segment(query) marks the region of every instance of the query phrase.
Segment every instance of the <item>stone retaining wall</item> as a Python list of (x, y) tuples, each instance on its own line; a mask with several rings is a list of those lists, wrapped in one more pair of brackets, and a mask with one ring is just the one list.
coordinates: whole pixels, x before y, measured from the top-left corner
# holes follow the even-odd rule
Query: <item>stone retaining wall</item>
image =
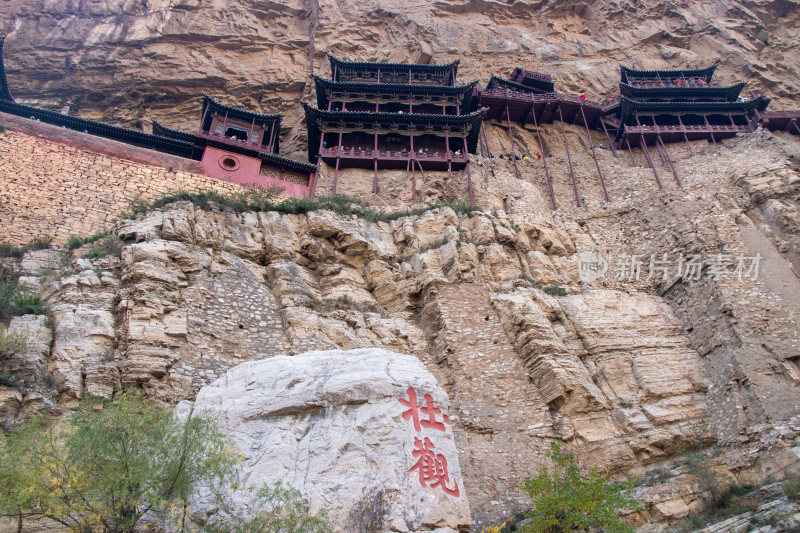
[[(52, 239), (54, 244), (63, 245), (70, 235), (88, 236), (109, 229), (117, 216), (129, 209), (132, 202), (138, 199), (151, 200), (167, 193), (182, 190), (190, 191), (211, 190), (226, 192), (238, 190), (239, 186), (192, 173), (197, 162), (128, 145), (0, 113), (0, 124), (8, 128), (0, 135), (0, 242), (23, 245), (35, 238)], [(127, 158), (114, 157), (111, 153), (123, 154)]]

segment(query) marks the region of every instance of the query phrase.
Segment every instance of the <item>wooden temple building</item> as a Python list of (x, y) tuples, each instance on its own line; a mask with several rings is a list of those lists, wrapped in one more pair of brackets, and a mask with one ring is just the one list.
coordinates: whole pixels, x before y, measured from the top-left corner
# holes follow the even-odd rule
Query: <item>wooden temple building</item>
[[(543, 141), (539, 125), (558, 121), (565, 146), (576, 204), (581, 205), (579, 192), (564, 128), (564, 124), (573, 124), (585, 128), (595, 165), (606, 200), (608, 196), (603, 175), (596, 157), (595, 147), (589, 130), (602, 128), (606, 134), (609, 144), (614, 147), (602, 116), (618, 108), (620, 102), (615, 99), (599, 102), (587, 100), (584, 95), (573, 95), (556, 92), (551, 76), (525, 70), (518, 67), (513, 72), (510, 79), (493, 76), (485, 89), (480, 93), (479, 104), (487, 109), (486, 119), (493, 119), (507, 124), (515, 173), (517, 178), (521, 180), (511, 125), (512, 120), (522, 126), (531, 123), (535, 126), (541, 155), (545, 154)], [(552, 181), (548, 165), (547, 158), (543, 159), (550, 200), (553, 208), (557, 207)], [(482, 131), (485, 154), (491, 157), (484, 128)]]
[[(610, 200), (592, 136), (592, 129), (603, 133), (615, 158), (618, 150), (627, 148), (635, 166), (633, 148), (641, 148), (658, 186), (662, 185), (649, 151), (653, 147), (681, 185), (666, 144), (685, 141), (691, 154), (693, 141), (704, 139), (711, 143), (762, 127), (800, 135), (800, 111), (766, 111), (770, 99), (754, 93), (742, 97), (745, 82), (726, 85), (714, 81), (715, 67), (677, 70), (638, 70), (621, 66), (619, 96), (596, 102), (579, 95), (558, 92), (551, 76), (517, 67), (508, 78), (492, 76), (485, 89), (479, 90), (476, 82), (457, 84), (458, 61), (441, 64), (408, 64), (346, 61), (329, 54), (331, 78), (313, 76), (316, 92), (316, 107), (303, 102), (308, 132), (308, 161), (303, 162), (279, 155), (281, 115), (256, 113), (227, 105), (203, 95), (198, 130), (190, 133), (169, 128), (154, 121), (151, 134), (15, 102), (8, 87), (2, 53), (4, 38), (0, 35), (0, 112), (11, 114), (141, 148), (154, 165), (162, 164), (165, 156), (149, 156), (157, 153), (184, 158), (190, 171), (242, 185), (281, 186), (288, 195), (313, 198), (322, 161), (333, 168), (332, 193), (336, 194), (340, 168), (364, 168), (372, 173), (372, 192), (378, 193), (378, 169), (405, 169), (416, 201), (418, 172), (423, 179), (425, 171), (465, 171), (470, 202), (473, 197), (469, 155), (477, 153), (492, 158), (483, 120), (492, 120), (507, 128), (516, 178), (522, 179), (511, 124), (534, 125), (552, 207), (558, 208), (540, 124), (558, 123), (577, 207), (582, 204), (565, 127), (572, 124), (585, 132), (604, 198)], [(108, 143), (110, 151), (124, 158), (125, 146)]]
[(757, 125), (754, 120), (757, 113), (765, 110), (770, 100), (760, 95), (740, 96), (745, 82), (724, 86), (713, 80), (716, 65), (707, 68), (688, 70), (638, 70), (622, 67), (620, 85), (621, 103), (616, 115), (618, 119), (616, 139), (620, 148), (640, 147), (659, 187), (663, 186), (650, 156), (649, 147), (655, 147), (662, 160), (670, 166), (676, 182), (680, 182), (664, 143), (685, 142), (691, 153), (691, 141), (704, 139), (712, 143), (754, 130)]
[(476, 110), (475, 83), (456, 85), (458, 61), (445, 64), (405, 64), (344, 61), (330, 54), (331, 79), (314, 76), (317, 99), (316, 107), (304, 103), (308, 134), (308, 159), (318, 165), (323, 161), (335, 168), (332, 193), (336, 193), (340, 168), (353, 167), (373, 170), (373, 192), (378, 193), (378, 169), (405, 169), (412, 183), (412, 198), (416, 198), (416, 170), (424, 177), (425, 170), (446, 170), (449, 178), (454, 170), (466, 169), (470, 199), (472, 194), (468, 155), (476, 152), (484, 110)]
[(258, 114), (222, 104), (207, 96), (203, 97), (200, 125), (196, 134), (170, 129), (154, 121), (152, 133), (117, 126), (15, 102), (8, 87), (2, 55), (3, 40), (0, 36), (0, 112), (6, 113), (127, 144), (200, 162), (194, 168), (199, 172), (214, 178), (244, 185), (277, 186), (284, 189), (285, 194), (300, 197), (309, 197), (315, 169), (314, 165), (278, 155), (281, 115)]

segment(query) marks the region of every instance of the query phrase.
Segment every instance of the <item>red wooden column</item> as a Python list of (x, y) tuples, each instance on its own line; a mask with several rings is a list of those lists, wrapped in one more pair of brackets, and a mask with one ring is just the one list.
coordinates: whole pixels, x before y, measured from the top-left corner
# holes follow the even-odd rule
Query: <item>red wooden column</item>
[(325, 131), (321, 129), (321, 134), (318, 153), (315, 172), (312, 177), (309, 194), (310, 198), (314, 199), (315, 195), (316, 187), (322, 160), (322, 153), (324, 137)]
[[(563, 116), (560, 103), (558, 107), (561, 129), (563, 139), (569, 167), (570, 175), (573, 187), (576, 203), (579, 208), (581, 204), (576, 181), (571, 160), (571, 156), (565, 132), (563, 120)], [(544, 159), (544, 153), (543, 156)]]
[(474, 194), (472, 184), (470, 168), (470, 163), (468, 159), (466, 166), (466, 169), (468, 189), (468, 195), (470, 203), (470, 207), (474, 205)]
[(693, 156), (693, 151), (689, 142), (685, 126), (681, 118), (679, 113), (677, 117), (681, 126), (682, 131), (690, 156)]
[(656, 170), (653, 164), (648, 151), (646, 142), (643, 134), (640, 134), (640, 145), (643, 151), (646, 160), (653, 172), (658, 188), (662, 190), (662, 186)]
[(376, 129), (374, 140), (374, 147), (373, 154), (374, 168), (373, 189), (373, 193), (377, 195), (378, 189), (378, 177), (377, 173), (378, 167), (378, 133)]
[(599, 166), (598, 160), (597, 160), (594, 146), (588, 126), (588, 123), (584, 113), (583, 104), (581, 104), (580, 109), (585, 127), (590, 144), (592, 154), (601, 183), (605, 199), (608, 203), (609, 199), (603, 176)]
[(603, 120), (602, 115), (598, 118), (602, 126), (608, 141), (609, 145), (610, 148), (615, 158), (617, 158), (618, 157), (616, 148), (612, 142), (606, 126)]
[(332, 190), (332, 194), (336, 195), (336, 191), (338, 182), (338, 172), (340, 161), (340, 155), (342, 151), (342, 138), (343, 134), (342, 130), (339, 130), (338, 145), (336, 151), (335, 172), (333, 185)]
[(704, 113), (703, 117), (707, 128), (708, 128), (713, 144), (716, 145), (716, 141), (710, 124), (707, 119), (707, 117)]
[(411, 172), (412, 172), (411, 176), (412, 190), (412, 203), (416, 202), (416, 181), (414, 168), (411, 165), (411, 159), (408, 159), (407, 163), (406, 172), (406, 176), (408, 180), (409, 169), (411, 166)]
[(508, 131), (510, 139), (511, 145), (511, 153), (514, 166), (515, 174), (517, 179), (521, 179), (518, 168), (514, 146), (513, 135), (511, 127), (509, 110), (506, 104), (506, 111), (508, 126)]
[(452, 175), (452, 166), (451, 168), (452, 159), (450, 151), (449, 138), (449, 136), (446, 131), (445, 134), (446, 148), (446, 152), (448, 167), (448, 180), (451, 179)]
[(255, 117), (253, 117), (253, 118), (250, 130), (248, 132), (247, 142), (249, 143), (253, 143), (252, 139), (252, 135), (255, 128)]
[(226, 111), (223, 121), (222, 134), (223, 138), (225, 136), (227, 120), (228, 116), (228, 111)]
[(666, 146), (660, 136), (657, 135), (657, 140), (660, 144), (667, 161), (671, 169), (676, 182), (680, 188), (681, 184), (673, 164), (667, 150)]
[(632, 149), (630, 145), (629, 139), (626, 136), (626, 141), (629, 153), (631, 158), (632, 164), (634, 166), (636, 166), (636, 163)]
[(483, 121), (481, 123), (481, 133), (483, 137), (484, 143), (486, 147), (486, 151), (488, 155), (489, 159), (493, 157), (490, 151), (488, 141), (488, 137), (487, 137)]
[[(275, 125), (276, 119), (273, 119), (270, 129), (269, 151), (270, 153), (274, 153), (275, 130), (276, 130)], [(324, 131), (323, 129), (322, 133), (323, 139), (324, 137)]]
[(552, 182), (547, 163), (547, 157), (543, 148), (543, 143), (537, 120), (535, 110), (532, 114), (533, 121), (537, 131), (537, 135), (538, 143), (540, 147), (540, 152), (542, 156), (548, 187), (552, 208), (557, 210), (557, 206), (553, 189)]

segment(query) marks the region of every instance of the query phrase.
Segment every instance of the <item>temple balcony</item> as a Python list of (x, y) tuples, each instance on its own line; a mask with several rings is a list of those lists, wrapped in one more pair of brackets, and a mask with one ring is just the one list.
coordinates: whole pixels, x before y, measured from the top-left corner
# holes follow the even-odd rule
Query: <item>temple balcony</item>
[(269, 154), (273, 153), (272, 148), (269, 146), (263, 145), (258, 142), (252, 142), (245, 139), (241, 139), (237, 137), (225, 136), (219, 133), (211, 132), (201, 130), (196, 133), (196, 137), (215, 142), (218, 144), (223, 144), (238, 148), (255, 151), (260, 153)]
[(434, 170), (446, 170), (449, 164), (458, 169), (469, 161), (469, 154), (452, 152), (448, 153), (440, 152), (411, 152), (407, 150), (355, 149), (348, 149), (344, 147), (335, 147), (333, 148), (323, 148), (321, 152), (322, 157), (326, 162), (331, 163), (338, 159), (346, 166), (354, 166), (366, 168), (372, 168), (373, 162), (377, 160), (380, 168), (394, 168), (398, 169), (405, 168), (410, 160), (414, 160), (424, 164), (425, 169)]

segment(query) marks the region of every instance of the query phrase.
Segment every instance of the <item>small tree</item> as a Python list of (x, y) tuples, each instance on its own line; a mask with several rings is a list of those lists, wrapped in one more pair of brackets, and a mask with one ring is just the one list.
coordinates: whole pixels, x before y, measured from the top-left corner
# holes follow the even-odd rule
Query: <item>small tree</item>
[(144, 517), (161, 518), (178, 517), (178, 527), (182, 530), (186, 517), (187, 497), (200, 485), (215, 487), (233, 482), (236, 475), (236, 457), (209, 418), (191, 415), (185, 420), (176, 419), (171, 413), (138, 396), (124, 396), (113, 402), (86, 404), (68, 420), (58, 423), (52, 419), (38, 418), (9, 434), (0, 451), (0, 514), (16, 517), (21, 531), (23, 518), (29, 516), (45, 516), (77, 532), (102, 531), (112, 533), (133, 533)]
[(549, 455), (555, 465), (551, 474), (545, 466), (541, 468), (537, 477), (527, 479), (523, 488), (530, 496), (534, 505), (534, 511), (525, 516), (530, 519), (530, 523), (524, 525), (521, 531), (528, 533), (558, 533), (570, 531), (583, 531), (591, 528), (600, 527), (609, 532), (633, 532), (632, 528), (623, 523), (617, 515), (618, 509), (637, 509), (641, 506), (629, 493), (635, 486), (635, 480), (624, 482), (607, 482), (607, 476), (593, 469), (588, 479), (584, 479), (580, 474), (576, 461), (571, 453), (561, 453), (561, 444), (553, 441)]

